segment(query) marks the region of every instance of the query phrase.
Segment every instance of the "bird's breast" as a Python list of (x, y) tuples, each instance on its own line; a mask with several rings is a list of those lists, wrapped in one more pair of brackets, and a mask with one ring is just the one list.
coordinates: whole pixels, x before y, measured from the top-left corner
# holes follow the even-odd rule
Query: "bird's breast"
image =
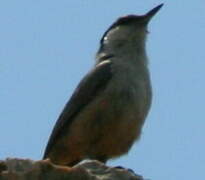
[(69, 131), (69, 136), (72, 140), (69, 141), (70, 145), (68, 146), (78, 146), (81, 144), (86, 144), (85, 149), (81, 151), (88, 152), (89, 156), (100, 156), (115, 157), (127, 152), (135, 140), (139, 138), (144, 121), (149, 109), (150, 104), (151, 100), (150, 89), (150, 85), (147, 79), (149, 77), (143, 78), (138, 78), (134, 72), (123, 71), (119, 74), (119, 78), (116, 73), (108, 84), (106, 88), (96, 96), (92, 102), (86, 106), (76, 118), (72, 124)]
[(114, 75), (112, 80), (107, 88), (105, 92), (105, 96), (108, 95), (109, 99), (113, 99), (113, 104), (111, 103), (113, 106), (118, 108), (119, 112), (123, 112), (125, 113), (131, 111), (133, 111), (132, 115), (133, 114), (140, 116), (145, 118), (147, 114), (150, 107), (152, 97), (150, 80), (149, 73), (148, 69), (145, 67), (126, 67), (116, 70), (115, 75)]

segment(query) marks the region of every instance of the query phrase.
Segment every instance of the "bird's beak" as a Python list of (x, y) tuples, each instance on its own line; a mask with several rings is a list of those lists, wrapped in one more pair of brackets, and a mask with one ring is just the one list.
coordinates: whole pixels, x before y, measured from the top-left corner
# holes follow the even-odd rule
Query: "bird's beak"
[(161, 4), (157, 6), (144, 15), (144, 21), (147, 25), (148, 24), (151, 18), (160, 10), (163, 5), (164, 4)]

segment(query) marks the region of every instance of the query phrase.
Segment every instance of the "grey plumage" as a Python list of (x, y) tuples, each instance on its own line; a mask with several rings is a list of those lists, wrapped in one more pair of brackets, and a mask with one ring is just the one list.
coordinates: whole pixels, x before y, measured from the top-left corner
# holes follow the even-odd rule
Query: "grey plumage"
[(96, 56), (96, 64), (92, 70), (83, 78), (69, 101), (66, 105), (57, 122), (52, 133), (45, 151), (44, 158), (50, 158), (55, 164), (62, 164), (73, 165), (85, 158), (97, 159), (104, 162), (111, 158), (116, 157), (128, 152), (135, 140), (139, 139), (144, 122), (150, 108), (152, 97), (151, 86), (145, 45), (147, 30), (147, 24), (154, 14), (160, 9), (162, 5), (160, 5), (142, 16), (130, 15), (119, 19), (106, 31), (101, 40), (101, 44), (98, 52)]

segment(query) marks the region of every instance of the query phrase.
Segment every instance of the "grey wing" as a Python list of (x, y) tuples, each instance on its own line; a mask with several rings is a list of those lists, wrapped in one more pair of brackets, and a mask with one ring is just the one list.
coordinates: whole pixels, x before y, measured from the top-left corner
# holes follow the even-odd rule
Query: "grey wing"
[(71, 98), (64, 108), (55, 125), (51, 135), (48, 142), (43, 158), (44, 159), (46, 158), (52, 147), (55, 143), (59, 136), (63, 135), (62, 133), (64, 128), (66, 127), (66, 129), (70, 125), (81, 110), (95, 98), (98, 94), (104, 90), (112, 76), (111, 62), (107, 60), (103, 62), (98, 65), (90, 72), (85, 76), (77, 87), (73, 94)]

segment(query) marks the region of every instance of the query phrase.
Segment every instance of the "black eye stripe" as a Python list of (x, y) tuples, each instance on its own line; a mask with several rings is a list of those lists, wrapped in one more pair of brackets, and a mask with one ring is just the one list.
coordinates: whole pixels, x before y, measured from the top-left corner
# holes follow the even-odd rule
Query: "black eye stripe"
[(109, 31), (114, 28), (120, 25), (125, 25), (133, 22), (137, 20), (137, 19), (141, 19), (142, 16), (133, 15), (130, 15), (122, 17), (118, 19), (117, 20), (117, 21), (111, 25), (103, 35), (101, 41), (100, 41), (102, 45), (104, 39)]
[(125, 16), (118, 19), (114, 24), (119, 25), (128, 24), (134, 21), (137, 21), (135, 20), (139, 18), (139, 20), (141, 16), (133, 15), (127, 15), (129, 16)]

